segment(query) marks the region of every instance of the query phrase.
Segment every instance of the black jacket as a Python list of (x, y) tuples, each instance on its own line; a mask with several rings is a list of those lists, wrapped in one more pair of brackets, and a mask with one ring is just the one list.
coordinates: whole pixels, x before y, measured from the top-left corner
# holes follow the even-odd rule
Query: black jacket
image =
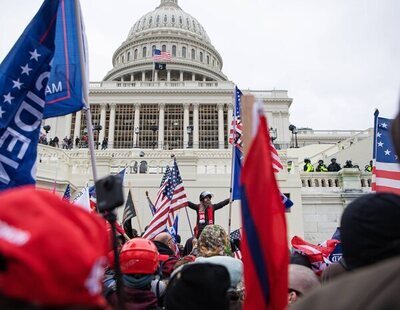
[[(199, 212), (200, 204), (196, 204), (192, 202), (188, 201), (188, 207), (196, 211), (197, 216), (196, 223), (198, 231), (196, 237), (197, 238), (199, 237), (204, 227), (208, 225), (208, 214), (207, 209), (212, 207), (213, 211), (213, 215), (216, 210), (220, 209), (228, 204), (229, 204), (230, 199), (229, 198), (215, 204), (212, 204), (205, 209), (205, 223), (199, 223)], [(215, 214), (214, 217), (215, 219)]]

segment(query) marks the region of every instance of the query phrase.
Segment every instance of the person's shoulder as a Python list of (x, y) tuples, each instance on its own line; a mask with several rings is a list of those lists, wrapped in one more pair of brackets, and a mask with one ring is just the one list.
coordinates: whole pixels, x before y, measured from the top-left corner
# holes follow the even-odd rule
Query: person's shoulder
[[(356, 310), (381, 309), (400, 309), (400, 297), (398, 293), (400, 285), (400, 257), (396, 257), (382, 262), (344, 275), (310, 294), (290, 308), (295, 310), (304, 309), (352, 309)], [(331, 301), (335, 298), (335, 302)]]

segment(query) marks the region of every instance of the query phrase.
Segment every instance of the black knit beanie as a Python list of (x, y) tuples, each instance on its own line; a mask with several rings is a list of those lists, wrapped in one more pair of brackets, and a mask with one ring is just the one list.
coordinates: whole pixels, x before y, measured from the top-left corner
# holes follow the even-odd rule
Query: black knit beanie
[(366, 194), (350, 203), (344, 212), (341, 221), (341, 236), (343, 255), (347, 265), (350, 270), (369, 265), (400, 254), (400, 196), (389, 193), (376, 193), (374, 194)]

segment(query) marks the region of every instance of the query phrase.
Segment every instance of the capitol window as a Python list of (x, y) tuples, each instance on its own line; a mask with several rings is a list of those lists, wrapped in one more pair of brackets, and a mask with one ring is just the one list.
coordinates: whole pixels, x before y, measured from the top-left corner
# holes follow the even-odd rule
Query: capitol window
[(175, 23), (175, 17), (176, 16), (172, 15), (172, 23)]
[(196, 24), (194, 20), (193, 22), (193, 28), (195, 32), (196, 30)]
[(191, 52), (191, 59), (193, 59), (194, 61), (195, 57), (195, 49), (192, 49)]
[(147, 48), (145, 47), (143, 47), (142, 56), (144, 58), (148, 57), (147, 56)]
[(166, 52), (166, 45), (162, 45), (162, 52)]
[(190, 24), (189, 19), (188, 17), (186, 20), (187, 23), (187, 27), (190, 28)]
[(167, 15), (164, 15), (164, 23), (167, 23)]
[[(138, 51), (136, 48), (134, 51), (134, 60), (136, 60), (138, 55)], [(128, 56), (128, 60), (129, 62), (129, 58)]]
[(127, 61), (130, 61), (131, 59), (131, 53), (129, 50), (127, 53)]
[(175, 57), (176, 57), (176, 45), (173, 45), (172, 48), (172, 56)]
[(200, 52), (200, 61), (203, 62), (203, 52)]
[(210, 58), (208, 54), (207, 56), (207, 63), (209, 66), (210, 62)]
[(152, 21), (152, 17), (150, 17), (149, 22), (148, 24), (151, 25)]
[(152, 55), (154, 55), (154, 50), (155, 52), (156, 47), (154, 44), (152, 47)]
[(156, 20), (157, 26), (159, 24), (160, 20), (160, 16), (158, 15), (157, 14)]
[(182, 57), (185, 58), (186, 58), (186, 47), (182, 47)]
[(181, 16), (179, 16), (179, 23), (182, 24), (183, 24), (183, 21)]

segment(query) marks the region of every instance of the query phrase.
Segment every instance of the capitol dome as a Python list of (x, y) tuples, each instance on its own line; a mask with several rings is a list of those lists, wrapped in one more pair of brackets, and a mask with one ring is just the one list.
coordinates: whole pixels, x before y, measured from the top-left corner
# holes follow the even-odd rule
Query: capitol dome
[(157, 72), (157, 80), (174, 81), (226, 81), (227, 77), (222, 72), (223, 61), (220, 55), (211, 43), (210, 39), (202, 25), (193, 17), (181, 9), (177, 0), (161, 0), (160, 5), (154, 10), (141, 17), (130, 30), (127, 38), (115, 52), (112, 59), (113, 69), (108, 72), (104, 80), (125, 81), (155, 81), (153, 70), (152, 50), (157, 49), (168, 52), (172, 55), (172, 60), (167, 63), (167, 71)]

